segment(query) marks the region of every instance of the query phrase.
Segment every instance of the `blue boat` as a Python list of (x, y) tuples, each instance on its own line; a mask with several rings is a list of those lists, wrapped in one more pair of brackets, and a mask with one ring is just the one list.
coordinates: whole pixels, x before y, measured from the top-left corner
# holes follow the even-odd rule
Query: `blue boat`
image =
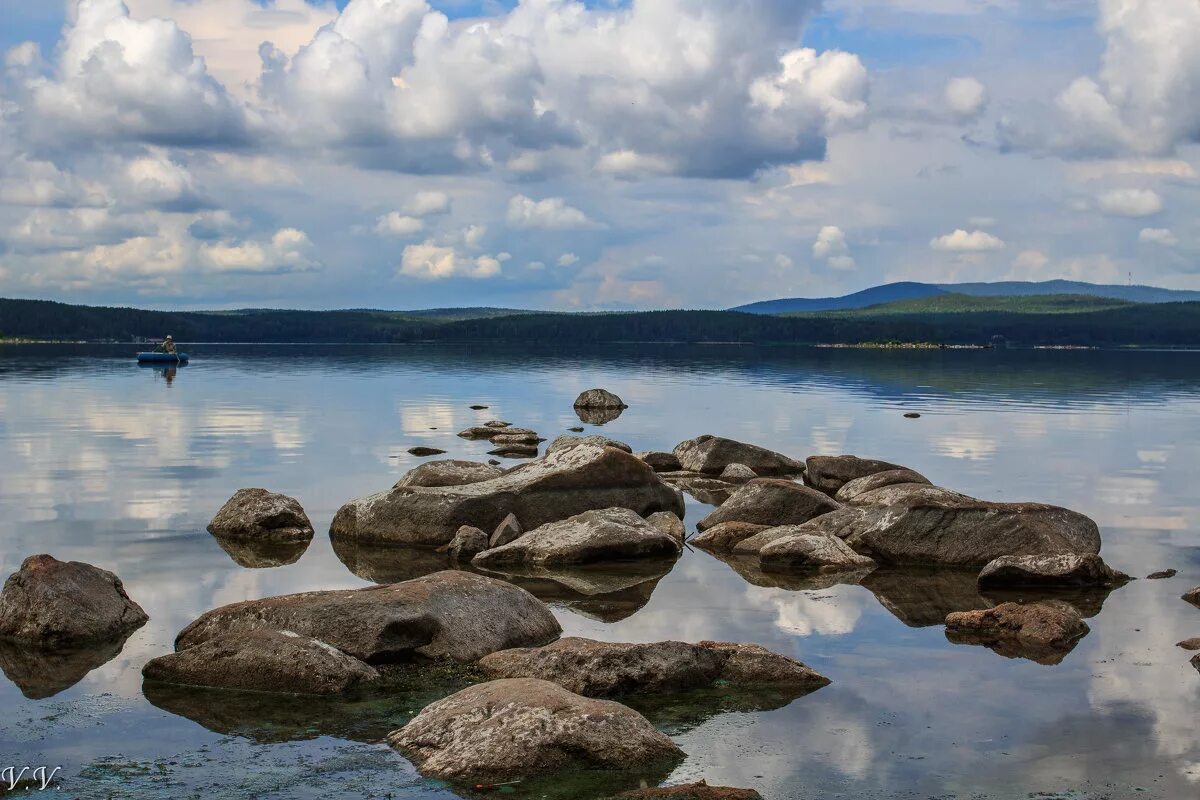
[(137, 363), (164, 363), (171, 364), (186, 363), (189, 358), (187, 354), (181, 352), (176, 354), (160, 352), (141, 352), (137, 354)]

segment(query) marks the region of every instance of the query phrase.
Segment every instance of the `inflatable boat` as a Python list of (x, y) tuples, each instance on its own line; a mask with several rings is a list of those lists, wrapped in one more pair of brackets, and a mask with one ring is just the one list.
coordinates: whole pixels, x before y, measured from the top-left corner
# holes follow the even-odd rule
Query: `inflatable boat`
[(168, 364), (177, 363), (186, 363), (189, 358), (187, 354), (182, 352), (173, 354), (161, 352), (141, 352), (137, 354), (137, 363), (164, 363)]

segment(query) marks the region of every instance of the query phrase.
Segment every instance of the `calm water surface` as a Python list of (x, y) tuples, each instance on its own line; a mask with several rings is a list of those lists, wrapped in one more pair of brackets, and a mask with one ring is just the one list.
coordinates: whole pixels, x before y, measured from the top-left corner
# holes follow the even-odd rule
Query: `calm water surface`
[[(139, 669), (199, 613), (224, 603), (301, 590), (358, 587), (435, 569), (385, 550), (336, 551), (322, 533), (343, 501), (385, 488), (419, 462), (404, 451), (417, 444), (441, 447), (453, 458), (483, 459), (489, 444), (456, 438), (457, 430), (496, 417), (554, 436), (579, 423), (570, 407), (579, 390), (604, 385), (632, 406), (602, 431), (639, 449), (668, 449), (681, 440), (707, 432), (757, 442), (796, 456), (849, 452), (903, 463), (954, 489), (993, 500), (1040, 500), (1079, 509), (1100, 523), (1107, 562), (1136, 576), (1173, 566), (1174, 580), (1136, 582), (1106, 597), (1085, 639), (1056, 667), (948, 643), (938, 623), (948, 611), (984, 606), (969, 575), (876, 576), (862, 584), (807, 589), (689, 550), (667, 575), (620, 581), (604, 596), (538, 586), (568, 634), (621, 641), (718, 639), (755, 642), (802, 659), (833, 679), (834, 685), (776, 708), (709, 698), (647, 712), (689, 755), (671, 777), (758, 788), (766, 798), (1185, 798), (1200, 794), (1200, 677), (1175, 642), (1200, 634), (1200, 612), (1178, 597), (1200, 581), (1200, 353), (880, 352), (722, 348), (615, 348), (580, 354), (472, 347), (247, 347), (189, 346), (194, 361), (173, 376), (134, 364), (126, 347), (0, 346), (0, 573), (7, 575), (29, 554), (44, 552), (113, 569), (152, 618), (116, 655), (78, 680), (0, 649), (8, 679), (0, 678), (0, 763), (62, 766), (59, 794), (74, 797), (459, 797), (451, 788), (424, 780), (380, 739), (438, 694), (431, 687), (360, 703), (267, 703), (243, 696), (143, 691)], [(233, 490), (261, 486), (299, 497), (320, 533), (305, 552), (272, 556), (224, 551), (204, 527)], [(708, 509), (688, 498), (689, 528)]]

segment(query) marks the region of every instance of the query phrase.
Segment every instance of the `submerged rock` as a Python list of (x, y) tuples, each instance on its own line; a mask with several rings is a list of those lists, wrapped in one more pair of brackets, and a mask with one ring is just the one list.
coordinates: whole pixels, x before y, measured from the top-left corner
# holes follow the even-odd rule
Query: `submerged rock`
[(425, 446), (417, 446), (408, 449), (407, 452), (411, 455), (418, 457), (427, 457), (444, 454), (447, 452), (441, 449)]
[(659, 511), (671, 511), (683, 517), (682, 496), (664, 482), (644, 462), (618, 449), (590, 444), (580, 444), (510, 470), (498, 478), (463, 486), (441, 487), (403, 487), (346, 503), (337, 513), (330, 528), (331, 536), (381, 542), (439, 546), (447, 544), (462, 524), (493, 531), (511, 512), (529, 529), (595, 509), (623, 507), (644, 515)]
[(713, 552), (732, 552), (736, 546), (746, 539), (764, 531), (769, 530), (770, 526), (741, 522), (727, 522), (718, 524), (700, 533), (692, 539), (690, 543), (697, 547)]
[(788, 480), (759, 478), (751, 481), (733, 493), (727, 501), (696, 525), (701, 532), (724, 522), (744, 522), (775, 526), (800, 524), (839, 508), (839, 504), (827, 496), (800, 484)]
[(176, 637), (176, 651), (182, 651), (222, 635), (261, 629), (293, 632), (325, 642), (367, 663), (385, 663), (418, 656), (468, 662), (500, 649), (544, 644), (556, 638), (562, 630), (547, 607), (524, 590), (500, 581), (467, 572), (445, 571), (400, 583), (359, 589), (309, 592), (235, 603), (207, 612), (188, 626)]
[(455, 561), (468, 562), (478, 554), (489, 548), (489, 536), (483, 531), (470, 526), (462, 526), (447, 547), (447, 552), (450, 558)]
[(777, 571), (793, 569), (810, 570), (821, 572), (854, 571), (874, 566), (875, 562), (871, 559), (857, 554), (840, 539), (835, 536), (812, 534), (794, 534), (776, 540), (762, 547), (759, 554), (762, 568), (767, 571)]
[(468, 688), (428, 706), (403, 728), (388, 735), (388, 743), (404, 752), (424, 775), (447, 780), (510, 780), (569, 770), (596, 769), (628, 771), (673, 765), (683, 758), (682, 750), (638, 713), (618, 703), (582, 697), (548, 681), (522, 678), (496, 680)]
[(573, 405), (577, 409), (624, 409), (629, 407), (617, 395), (604, 389), (597, 388), (584, 391), (578, 396)]
[(1147, 580), (1156, 580), (1173, 578), (1178, 574), (1176, 569), (1166, 569), (1168, 570), (1158, 571), (1145, 576)]
[(1047, 665), (1059, 664), (1090, 629), (1076, 609), (1068, 604), (1055, 602), (1042, 602), (1025, 605), (1008, 602), (987, 610), (952, 613), (946, 617), (946, 637), (955, 644), (976, 644), (985, 646), (999, 654), (1011, 658), (1023, 658)]
[(761, 476), (784, 475), (797, 475), (804, 471), (804, 465), (786, 456), (758, 446), (711, 435), (706, 435), (682, 442), (674, 448), (674, 453), (684, 470), (716, 475), (721, 473), (732, 464), (741, 464)]
[(439, 487), (467, 485), (497, 478), (503, 475), (503, 471), (490, 465), (460, 460), (440, 460), (425, 463), (409, 471), (395, 484), (394, 488), (413, 487)]
[(0, 671), (15, 684), (24, 696), (31, 699), (44, 699), (55, 695), (75, 685), (93, 670), (109, 662), (120, 654), (129, 634), (123, 634), (112, 638), (70, 646), (48, 646), (0, 638)]
[(507, 566), (486, 571), (525, 589), (538, 598), (555, 606), (566, 608), (585, 617), (609, 623), (627, 619), (646, 606), (659, 582), (674, 567), (674, 560), (653, 559), (613, 564), (599, 564), (586, 566), (549, 567), (534, 565)]
[(127, 594), (120, 579), (110, 572), (82, 562), (62, 562), (47, 554), (26, 557), (19, 569), (8, 577), (0, 594), (0, 637), (48, 647), (68, 647), (124, 637), (147, 622), (148, 616)]
[(755, 790), (713, 786), (709, 786), (704, 780), (695, 783), (683, 784), (667, 787), (638, 789), (626, 792), (617, 797), (621, 800), (656, 800), (661, 797), (670, 800), (762, 800), (762, 796)]
[(211, 534), (226, 539), (242, 539), (280, 541), (307, 541), (312, 539), (314, 532), (312, 525), (298, 501), (288, 496), (257, 488), (238, 490), (223, 506), (209, 524), (207, 529)]
[(262, 629), (240, 631), (214, 637), (187, 649), (152, 659), (142, 668), (145, 679), (174, 684), (297, 694), (336, 694), (377, 679), (380, 675), (374, 668), (324, 642), (288, 631)]
[(694, 644), (672, 641), (647, 644), (613, 643), (571, 637), (543, 647), (506, 650), (491, 654), (480, 661), (479, 666), (493, 678), (536, 678), (553, 682), (575, 693), (590, 697), (600, 697), (642, 693), (673, 692), (700, 688), (720, 681), (723, 685), (785, 688), (805, 693), (829, 684), (829, 680), (800, 662), (774, 653), (757, 645), (709, 642)]
[(549, 523), (529, 531), (511, 543), (480, 553), (472, 562), (477, 566), (488, 568), (516, 564), (564, 565), (646, 558), (676, 557), (683, 544), (672, 535), (649, 523), (635, 512), (624, 508), (610, 508), (586, 512), (561, 521)]
[(1058, 554), (1054, 555), (1020, 556), (1003, 556), (988, 563), (979, 574), (978, 582), (981, 587), (1069, 586), (1080, 587), (1086, 586), (1109, 587), (1122, 586), (1130, 580), (1128, 576), (1109, 567), (1098, 554)]
[(672, 453), (652, 451), (637, 452), (635, 455), (650, 466), (657, 472), (669, 472), (682, 470), (682, 466), (676, 456)]
[(805, 481), (809, 486), (834, 496), (844, 485), (854, 480), (881, 472), (906, 469), (899, 465), (877, 460), (860, 458), (852, 455), (838, 456), (811, 456), (806, 461)]
[(843, 503), (853, 502), (861, 496), (882, 488), (899, 484), (909, 484), (932, 485), (925, 477), (910, 469), (894, 469), (876, 473), (852, 480), (842, 485), (835, 494), (835, 499)]
[(743, 485), (711, 477), (705, 477), (698, 473), (662, 474), (663, 480), (690, 495), (699, 502), (709, 505), (718, 506), (725, 502)]
[(624, 408), (575, 408), (574, 411), (581, 422), (596, 426), (602, 426), (618, 419), (622, 415)]

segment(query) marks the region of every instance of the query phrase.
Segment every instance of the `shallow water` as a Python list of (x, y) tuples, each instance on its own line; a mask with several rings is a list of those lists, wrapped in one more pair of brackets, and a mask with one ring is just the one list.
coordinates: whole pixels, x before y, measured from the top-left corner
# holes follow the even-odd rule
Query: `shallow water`
[[(419, 461), (404, 452), (418, 443), (448, 450), (448, 457), (480, 459), (490, 446), (453, 435), (471, 424), (499, 417), (551, 437), (578, 423), (570, 404), (581, 389), (604, 385), (632, 406), (602, 431), (639, 449), (663, 449), (704, 432), (752, 441), (795, 455), (850, 452), (904, 463), (949, 487), (987, 499), (1045, 501), (1079, 509), (1100, 523), (1107, 562), (1136, 576), (1173, 566), (1176, 579), (1136, 582), (1109, 595), (1088, 621), (1092, 631), (1059, 665), (1047, 666), (949, 642), (938, 622), (948, 611), (983, 605), (970, 576), (878, 573), (863, 584), (805, 589), (689, 549), (667, 575), (610, 576), (607, 594), (594, 596), (546, 583), (530, 587), (551, 603), (567, 634), (623, 641), (719, 639), (756, 642), (803, 660), (834, 680), (833, 685), (792, 702), (700, 696), (645, 710), (689, 755), (670, 777), (757, 788), (768, 798), (1192, 797), (1200, 791), (1200, 676), (1174, 642), (1200, 635), (1200, 612), (1178, 597), (1200, 581), (1200, 499), (1193, 474), (1200, 461), (1200, 352), (878, 351), (671, 347), (609, 348), (583, 353), (476, 347), (247, 347), (194, 345), (192, 363), (173, 374), (134, 365), (129, 347), (0, 346), (0, 575), (14, 571), (26, 555), (44, 552), (113, 569), (152, 619), (113, 657), (64, 687), (111, 653), (85, 654), (54, 672), (2, 650), (0, 660), (34, 698), (0, 678), (0, 764), (61, 766), (59, 792), (71, 797), (458, 797), (451, 788), (424, 780), (380, 739), (446, 688), (423, 687), (357, 703), (268, 703), (255, 696), (143, 691), (139, 669), (199, 613), (224, 603), (301, 590), (363, 586), (437, 568), (384, 550), (333, 548), (322, 532), (343, 501), (387, 487)], [(227, 553), (203, 528), (234, 489), (260, 485), (299, 497), (320, 533), (303, 554)], [(689, 528), (708, 509), (688, 498)], [(564, 796), (603, 797), (591, 784)], [(514, 796), (541, 796), (545, 787), (524, 786)]]

